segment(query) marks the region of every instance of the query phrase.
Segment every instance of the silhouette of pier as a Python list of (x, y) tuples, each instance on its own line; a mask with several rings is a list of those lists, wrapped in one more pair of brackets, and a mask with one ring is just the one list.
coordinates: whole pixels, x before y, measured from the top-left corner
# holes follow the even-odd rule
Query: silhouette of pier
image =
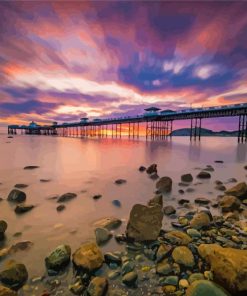
[(22, 134), (41, 135), (47, 135), (69, 137), (109, 137), (120, 138), (124, 135), (126, 135), (130, 138), (138, 138), (140, 135), (140, 124), (145, 125), (145, 134), (146, 138), (155, 139), (166, 139), (172, 137), (173, 127), (173, 122), (177, 120), (190, 120), (190, 140), (201, 139), (202, 120), (207, 118), (234, 117), (238, 117), (239, 121), (238, 128), (238, 142), (247, 142), (247, 103), (241, 103), (243, 104), (226, 105), (224, 106), (197, 108), (192, 108), (174, 111), (172, 110), (165, 110), (161, 111), (158, 107), (148, 107), (142, 115), (118, 117), (119, 118), (101, 118), (90, 120), (87, 118), (81, 118), (79, 122), (65, 123), (60, 124), (54, 121), (51, 125), (38, 125), (32, 122), (28, 125), (8, 125), (8, 134), (17, 134), (18, 132)]

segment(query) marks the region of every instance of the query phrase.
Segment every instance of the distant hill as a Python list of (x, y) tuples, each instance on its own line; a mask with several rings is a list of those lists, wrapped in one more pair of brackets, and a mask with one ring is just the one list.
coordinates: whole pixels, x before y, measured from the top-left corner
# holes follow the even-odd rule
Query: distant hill
[[(201, 128), (201, 136), (213, 136), (230, 137), (234, 137), (238, 136), (238, 131), (222, 131), (216, 132), (209, 129)], [(190, 128), (182, 128), (184, 129), (179, 129), (175, 130), (172, 132), (172, 136), (190, 136)]]

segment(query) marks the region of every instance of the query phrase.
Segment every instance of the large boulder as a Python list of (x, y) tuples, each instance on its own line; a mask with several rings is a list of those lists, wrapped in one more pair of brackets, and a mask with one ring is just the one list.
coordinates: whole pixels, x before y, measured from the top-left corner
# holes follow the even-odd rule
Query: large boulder
[(239, 200), (234, 196), (225, 195), (227, 196), (223, 196), (219, 203), (220, 206), (223, 212), (228, 212), (232, 211), (237, 210), (239, 209), (241, 204)]
[(239, 183), (231, 188), (225, 191), (226, 196), (227, 195), (231, 195), (239, 198), (247, 198), (247, 184), (244, 182), (240, 182), (242, 183)]
[(184, 246), (179, 246), (175, 248), (172, 253), (172, 257), (175, 262), (182, 265), (186, 267), (192, 267), (196, 264), (195, 263), (194, 257), (191, 251), (188, 247)]
[(0, 240), (4, 238), (4, 234), (8, 226), (6, 221), (2, 220), (0, 220)]
[(108, 284), (108, 282), (106, 278), (102, 277), (96, 277), (92, 279), (87, 289), (87, 294), (90, 296), (101, 296), (105, 295), (107, 290)]
[(102, 265), (104, 261), (104, 257), (101, 251), (97, 245), (97, 244), (93, 242), (88, 242), (90, 243), (85, 243), (80, 246), (73, 254), (72, 256), (75, 267), (79, 269), (84, 270), (88, 272), (92, 272), (95, 270), (99, 269)]
[(199, 280), (195, 281), (190, 285), (186, 291), (186, 296), (230, 296), (230, 294), (221, 287), (213, 282), (206, 280)]
[(169, 193), (171, 191), (172, 187), (172, 179), (170, 177), (166, 177), (166, 176), (161, 178), (157, 181), (156, 185), (156, 189), (160, 192), (165, 193)]
[(96, 227), (100, 227), (105, 228), (109, 230), (112, 230), (118, 228), (122, 223), (123, 222), (119, 219), (114, 217), (106, 217), (108, 218), (103, 218), (96, 221), (93, 225)]
[(127, 237), (139, 241), (144, 241), (153, 240), (157, 239), (161, 229), (162, 225), (163, 213), (162, 209), (159, 205), (151, 206), (147, 206), (139, 204), (135, 204), (131, 210), (126, 232)]
[(247, 291), (247, 250), (243, 250), (230, 248), (224, 248), (218, 245), (214, 244), (201, 244), (198, 249), (200, 256), (206, 260), (210, 265), (212, 271), (214, 275), (214, 280), (225, 287), (235, 295), (246, 295)]
[(26, 268), (24, 264), (13, 262), (15, 261), (11, 261), (0, 273), (0, 281), (5, 285), (8, 287), (16, 290), (20, 288), (24, 285), (28, 278), (28, 273)]
[(0, 285), (0, 296), (17, 296), (17, 293), (14, 291), (4, 286)]
[(195, 214), (190, 222), (190, 226), (193, 228), (198, 229), (200, 229), (209, 225), (211, 221), (210, 218), (208, 214), (202, 211), (202, 212), (197, 213)]
[(9, 194), (7, 199), (8, 201), (17, 203), (24, 202), (26, 200), (26, 196), (25, 192), (21, 191), (17, 189), (13, 189)]
[(66, 245), (60, 245), (48, 255), (45, 259), (45, 264), (48, 271), (48, 273), (53, 274), (53, 272), (58, 272), (60, 271), (69, 264), (70, 260), (71, 253), (71, 249), (70, 246)]

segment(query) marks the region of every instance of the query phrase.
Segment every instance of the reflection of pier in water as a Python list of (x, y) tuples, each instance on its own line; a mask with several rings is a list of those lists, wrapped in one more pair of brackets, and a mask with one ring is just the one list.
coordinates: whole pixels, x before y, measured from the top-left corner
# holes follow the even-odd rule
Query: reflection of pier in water
[(213, 107), (193, 108), (175, 111), (171, 110), (166, 110), (160, 111), (160, 108), (152, 107), (145, 109), (146, 112), (142, 115), (119, 117), (120, 118), (95, 119), (91, 121), (86, 118), (82, 118), (79, 122), (58, 124), (56, 121), (51, 125), (38, 125), (33, 122), (28, 126), (10, 125), (8, 127), (8, 134), (17, 134), (18, 130), (22, 134), (46, 135), (70, 137), (78, 137), (82, 138), (89, 137), (105, 137), (120, 138), (124, 135), (126, 135), (130, 138), (139, 138), (141, 131), (141, 125), (145, 125), (144, 129), (146, 138), (154, 139), (167, 139), (173, 136), (173, 122), (179, 120), (190, 120), (190, 140), (194, 139), (195, 140), (201, 138), (202, 123), (203, 119), (209, 118), (232, 117), (238, 117), (239, 121), (238, 128), (238, 142), (247, 142), (247, 103), (238, 104)]
[(238, 143), (237, 149), (236, 152), (237, 152), (236, 155), (236, 161), (238, 162), (242, 162), (246, 161), (247, 149), (247, 144), (245, 143)]

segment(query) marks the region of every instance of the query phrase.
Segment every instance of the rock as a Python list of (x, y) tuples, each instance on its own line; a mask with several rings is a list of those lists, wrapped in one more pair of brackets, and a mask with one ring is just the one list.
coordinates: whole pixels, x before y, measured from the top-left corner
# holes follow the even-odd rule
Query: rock
[(210, 223), (210, 218), (208, 214), (204, 212), (200, 212), (195, 214), (190, 222), (190, 226), (193, 228), (198, 229), (200, 229), (209, 225)]
[(147, 206), (139, 204), (135, 204), (131, 210), (126, 232), (127, 237), (139, 241), (156, 240), (160, 232), (162, 225), (163, 213), (161, 207), (157, 205), (153, 206)]
[(186, 267), (193, 267), (195, 264), (194, 257), (192, 253), (188, 247), (184, 246), (179, 246), (175, 248), (172, 253), (172, 257), (175, 262), (182, 265)]
[(203, 171), (212, 172), (214, 171), (214, 168), (210, 166), (209, 166), (205, 168), (204, 167)]
[(105, 228), (109, 230), (113, 230), (119, 227), (122, 223), (123, 222), (119, 219), (114, 217), (106, 217), (108, 218), (103, 218), (99, 220), (97, 220), (94, 224), (95, 227), (100, 227)]
[(143, 166), (140, 166), (138, 170), (141, 172), (143, 172), (147, 169)]
[(157, 173), (153, 173), (149, 175), (152, 180), (156, 180), (159, 179), (159, 175)]
[(183, 182), (179, 182), (178, 185), (182, 187), (187, 187), (191, 184)]
[(4, 270), (0, 272), (0, 281), (5, 285), (10, 288), (15, 289), (15, 290), (20, 288), (24, 285), (28, 278), (28, 273), (26, 268), (24, 264), (13, 262), (15, 261), (11, 261), (5, 268)]
[(175, 231), (171, 231), (165, 234), (165, 238), (170, 242), (173, 244), (178, 245), (188, 245), (191, 241), (192, 243), (192, 238), (185, 233), (181, 231), (173, 230)]
[(33, 247), (33, 243), (30, 241), (20, 241), (22, 242), (18, 242), (10, 247), (9, 249), (9, 253), (15, 253), (20, 250), (23, 251), (29, 249), (32, 245)]
[(153, 164), (149, 166), (146, 170), (147, 174), (150, 174), (157, 173), (157, 164)]
[(25, 165), (24, 170), (30, 170), (39, 168), (39, 166), (31, 165), (30, 166), (26, 166)]
[(7, 222), (3, 220), (0, 220), (0, 239), (1, 241), (4, 237), (4, 234), (8, 226)]
[(113, 253), (112, 252), (108, 252), (106, 253), (105, 253), (104, 257), (105, 261), (107, 264), (114, 263), (118, 265), (121, 265), (121, 258)]
[(11, 202), (15, 202), (17, 203), (24, 202), (26, 199), (26, 194), (24, 192), (17, 189), (13, 189), (9, 194), (7, 200)]
[(169, 255), (170, 253), (172, 248), (171, 247), (171, 246), (165, 244), (161, 244), (158, 249), (156, 253), (156, 261), (159, 262)]
[(148, 205), (149, 206), (153, 206), (158, 205), (162, 207), (163, 207), (163, 196), (160, 194), (157, 195), (153, 197), (153, 198), (149, 200)]
[(162, 283), (162, 285), (168, 285), (177, 286), (178, 282), (178, 276), (167, 276)]
[(106, 278), (102, 277), (96, 277), (92, 279), (87, 289), (87, 294), (90, 296), (102, 296), (106, 294), (108, 286), (108, 282)]
[(236, 183), (237, 181), (237, 179), (235, 178), (229, 178), (227, 181), (227, 183)]
[(196, 189), (190, 187), (186, 189), (186, 192), (189, 193), (196, 191), (194, 190)]
[(122, 275), (124, 275), (134, 270), (135, 269), (135, 265), (133, 261), (127, 261), (123, 263), (121, 273), (122, 271)]
[(96, 200), (101, 198), (103, 196), (99, 194), (96, 195), (92, 195), (94, 196), (92, 198)]
[(181, 194), (184, 194), (185, 193), (184, 190), (180, 189), (177, 191)]
[(183, 279), (179, 280), (179, 288), (182, 289), (187, 289), (189, 285), (188, 281), (186, 279)]
[(16, 183), (14, 187), (20, 189), (28, 187), (28, 186), (29, 185), (25, 184), (18, 183), (17, 185)]
[(241, 204), (240, 201), (234, 196), (226, 195), (220, 200), (219, 205), (221, 208), (223, 212), (228, 212), (236, 210), (239, 210)]
[(95, 235), (97, 244), (100, 245), (104, 244), (105, 243), (111, 239), (112, 235), (108, 229), (104, 228), (96, 228), (95, 231)]
[(70, 263), (71, 249), (69, 245), (60, 245), (48, 255), (45, 259), (45, 264), (49, 274), (50, 271), (54, 272), (52, 271), (58, 272), (65, 267)]
[(181, 199), (177, 202), (181, 205), (182, 205), (190, 203), (191, 202), (187, 199)]
[(156, 184), (156, 187), (159, 192), (167, 193), (171, 192), (172, 186), (172, 179), (169, 177), (164, 177), (160, 178)]
[(191, 285), (194, 281), (199, 280), (204, 280), (204, 275), (201, 273), (193, 273), (189, 276), (188, 280)]
[(239, 183), (233, 187), (225, 191), (226, 196), (227, 195), (234, 196), (239, 198), (243, 198), (243, 199), (247, 197), (247, 184), (244, 182), (240, 183)]
[(226, 187), (222, 184), (220, 184), (216, 186), (215, 189), (221, 191), (226, 191)]
[(56, 209), (58, 213), (59, 212), (63, 211), (66, 207), (66, 206), (62, 204), (58, 206), (57, 207)]
[(77, 197), (77, 194), (73, 193), (66, 193), (62, 195), (57, 199), (58, 204), (59, 203), (61, 203), (69, 201), (72, 199), (73, 199)]
[(156, 267), (156, 273), (160, 275), (168, 275), (172, 273), (173, 273), (173, 266), (169, 263), (167, 259), (164, 259), (164, 260), (158, 263)]
[(230, 294), (221, 287), (216, 284), (213, 282), (206, 280), (199, 280), (194, 282), (188, 287), (188, 288), (186, 291), (186, 296), (230, 296)]
[(113, 199), (112, 204), (117, 207), (121, 207), (121, 202), (118, 200), (114, 200)]
[(172, 206), (168, 206), (164, 207), (163, 211), (165, 215), (170, 215), (176, 213), (176, 209)]
[(134, 271), (132, 271), (126, 274), (122, 277), (122, 281), (125, 285), (129, 286), (133, 286), (135, 283), (138, 277), (137, 273)]
[(17, 296), (17, 293), (14, 291), (4, 286), (0, 285), (0, 296)]
[(33, 209), (34, 207), (34, 205), (29, 205), (19, 204), (21, 205), (17, 205), (15, 209), (15, 213), (18, 214), (22, 214), (27, 212)]
[(191, 228), (192, 229), (187, 229), (187, 233), (190, 237), (195, 238), (200, 238), (201, 237), (201, 233), (195, 229)]
[(89, 243), (85, 243), (81, 245), (79, 249), (76, 250), (72, 256), (73, 260), (73, 262), (76, 268), (84, 270), (89, 272), (93, 272), (95, 270), (99, 269), (102, 265), (104, 261), (104, 258), (102, 253), (98, 246), (93, 242)]
[(211, 202), (207, 199), (202, 197), (198, 198), (196, 198), (195, 201), (195, 203), (202, 205), (206, 205), (210, 203)]
[(125, 179), (117, 179), (116, 181), (115, 179), (115, 184), (119, 185), (123, 184), (127, 182)]
[(184, 182), (192, 182), (193, 180), (193, 176), (189, 173), (187, 174), (183, 174), (181, 177), (181, 181)]
[(220, 160), (216, 160), (213, 162), (218, 163), (224, 163), (224, 161)]
[(197, 176), (197, 178), (202, 179), (210, 179), (211, 177), (210, 173), (209, 173), (205, 171), (201, 171)]
[(172, 285), (166, 285), (162, 287), (162, 291), (164, 292), (164, 295), (177, 295), (173, 293), (177, 292), (176, 291), (176, 287)]
[(40, 179), (41, 184), (42, 183), (46, 183), (52, 181), (49, 179)]
[(114, 271), (110, 271), (107, 276), (109, 276), (107, 277), (111, 280), (114, 280), (119, 277), (121, 273), (119, 272), (121, 271), (115, 270)]
[(247, 250), (242, 250), (230, 248), (222, 248), (221, 246), (214, 244), (201, 244), (198, 249), (200, 256), (208, 262), (214, 275), (214, 280), (218, 283), (225, 287), (234, 294), (238, 295), (247, 291)]

